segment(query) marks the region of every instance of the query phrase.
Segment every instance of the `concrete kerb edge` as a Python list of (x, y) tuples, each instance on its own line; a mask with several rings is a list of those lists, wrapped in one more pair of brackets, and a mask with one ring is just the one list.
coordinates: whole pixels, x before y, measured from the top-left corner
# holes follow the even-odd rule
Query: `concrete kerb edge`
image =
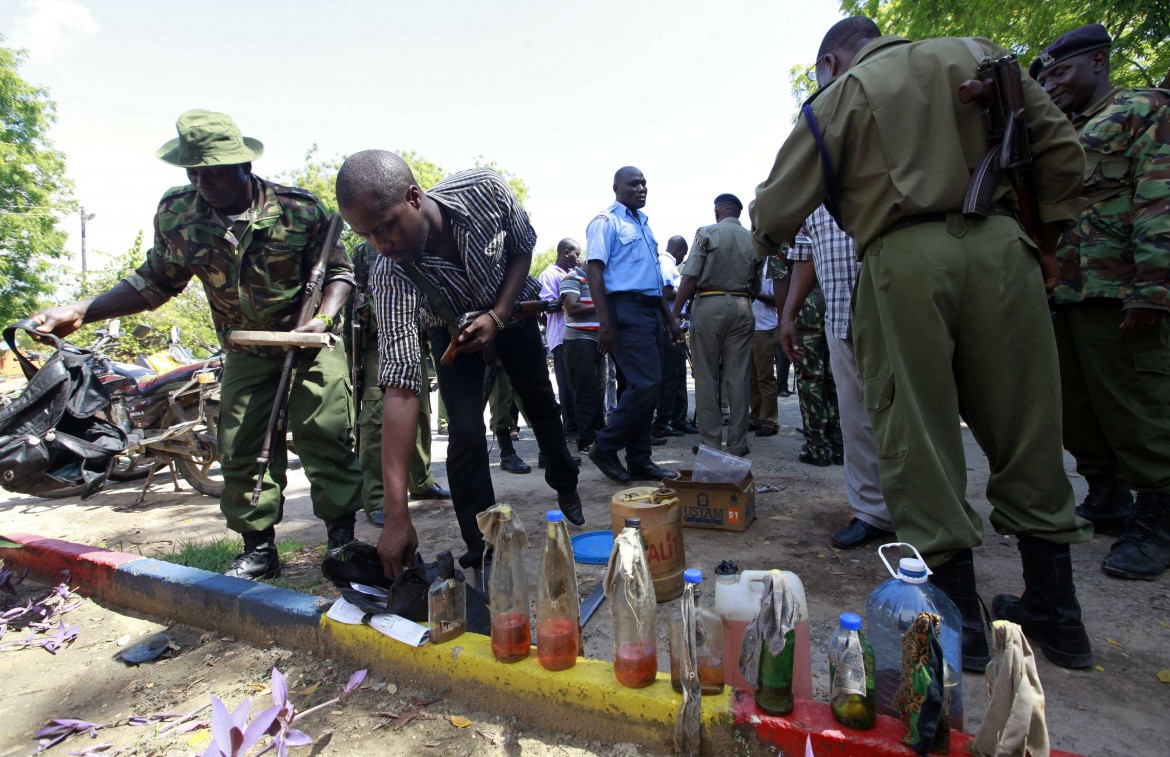
[[(63, 569), (70, 572), (69, 584), (87, 594), (119, 606), (260, 643), (276, 642), (289, 649), (312, 650), (335, 659), (343, 658), (386, 677), (448, 691), (473, 707), (507, 716), (518, 715), (525, 724), (609, 743), (632, 742), (664, 750), (672, 749), (674, 722), (682, 699), (672, 690), (666, 673), (647, 689), (632, 690), (615, 683), (610, 663), (582, 659), (569, 671), (550, 673), (539, 666), (535, 656), (507, 666), (494, 660), (487, 637), (469, 634), (447, 643), (416, 648), (392, 641), (367, 626), (347, 626), (325, 617), (322, 601), (313, 596), (129, 554), (28, 534), (9, 534), (8, 538), (23, 545), (17, 549), (0, 549), (0, 559), (29, 568), (30, 575), (42, 582), (59, 582)], [(727, 690), (721, 695), (702, 697), (703, 754), (746, 754), (761, 746), (778, 749), (780, 754), (803, 755), (805, 739), (811, 734), (815, 753), (881, 756), (914, 754), (899, 742), (899, 725), (891, 717), (878, 732), (850, 731), (835, 724), (826, 703), (799, 701), (794, 715), (781, 719), (760, 714), (751, 698)], [(952, 754), (962, 753), (970, 735), (952, 734)], [(1054, 756), (1073, 757), (1068, 753), (1053, 751)]]

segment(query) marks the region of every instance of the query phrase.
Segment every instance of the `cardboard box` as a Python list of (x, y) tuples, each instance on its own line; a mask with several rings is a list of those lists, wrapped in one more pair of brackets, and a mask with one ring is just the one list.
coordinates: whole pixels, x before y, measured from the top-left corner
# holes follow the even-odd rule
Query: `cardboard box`
[(701, 483), (692, 481), (692, 470), (680, 469), (678, 480), (664, 482), (677, 492), (682, 510), (684, 527), (713, 529), (743, 532), (755, 518), (755, 502), (754, 479), (750, 472), (739, 483)]

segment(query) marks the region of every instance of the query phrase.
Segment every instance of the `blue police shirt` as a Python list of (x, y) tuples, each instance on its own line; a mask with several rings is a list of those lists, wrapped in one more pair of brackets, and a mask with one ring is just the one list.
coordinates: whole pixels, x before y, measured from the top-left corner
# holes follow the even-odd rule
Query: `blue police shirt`
[(615, 203), (593, 219), (587, 227), (587, 260), (604, 262), (603, 282), (607, 293), (624, 292), (635, 292), (648, 295), (662, 296), (662, 275), (658, 255), (658, 244), (647, 222), (647, 216), (640, 211), (634, 212), (619, 202)]

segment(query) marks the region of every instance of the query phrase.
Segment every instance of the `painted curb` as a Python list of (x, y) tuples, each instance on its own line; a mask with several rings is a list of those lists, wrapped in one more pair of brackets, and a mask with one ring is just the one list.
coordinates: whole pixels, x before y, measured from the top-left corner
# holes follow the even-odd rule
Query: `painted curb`
[[(370, 627), (345, 625), (324, 616), (322, 599), (309, 595), (139, 556), (20, 533), (7, 535), (23, 547), (0, 550), (0, 559), (25, 567), (38, 582), (57, 582), (67, 570), (71, 586), (112, 604), (260, 643), (278, 642), (283, 648), (310, 650), (368, 667), (386, 677), (451, 691), (453, 697), (482, 710), (519, 717), (526, 724), (610, 743), (633, 742), (664, 751), (672, 751), (674, 723), (682, 698), (671, 689), (668, 675), (660, 672), (655, 683), (642, 690), (627, 689), (614, 680), (611, 663), (581, 658), (571, 670), (552, 673), (541, 668), (534, 654), (519, 663), (501, 664), (493, 659), (489, 638), (469, 633), (446, 643), (415, 648), (392, 641)], [(809, 736), (816, 754), (885, 757), (912, 755), (913, 751), (899, 742), (904, 730), (894, 718), (883, 717), (873, 731), (844, 730), (832, 717), (827, 703), (798, 700), (792, 716), (770, 717), (756, 709), (753, 697), (727, 689), (723, 694), (702, 698), (703, 753), (720, 756), (777, 750), (781, 755), (802, 756)], [(965, 754), (970, 734), (952, 733), (951, 754)], [(1053, 757), (1077, 757), (1071, 753), (1052, 751)]]

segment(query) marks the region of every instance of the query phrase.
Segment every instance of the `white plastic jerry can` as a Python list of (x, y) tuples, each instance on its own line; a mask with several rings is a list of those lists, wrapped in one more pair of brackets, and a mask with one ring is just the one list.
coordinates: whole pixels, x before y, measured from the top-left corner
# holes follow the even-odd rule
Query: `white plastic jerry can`
[[(747, 627), (758, 615), (768, 570), (746, 570), (733, 575), (716, 575), (715, 588), (715, 611), (722, 617), (723, 631), (725, 680), (727, 685), (749, 692), (754, 691), (743, 677), (739, 669), (739, 659), (743, 635)], [(813, 696), (807, 602), (803, 585), (796, 573), (786, 572), (805, 620), (796, 624), (793, 681), (793, 693), (798, 698), (809, 699)]]

